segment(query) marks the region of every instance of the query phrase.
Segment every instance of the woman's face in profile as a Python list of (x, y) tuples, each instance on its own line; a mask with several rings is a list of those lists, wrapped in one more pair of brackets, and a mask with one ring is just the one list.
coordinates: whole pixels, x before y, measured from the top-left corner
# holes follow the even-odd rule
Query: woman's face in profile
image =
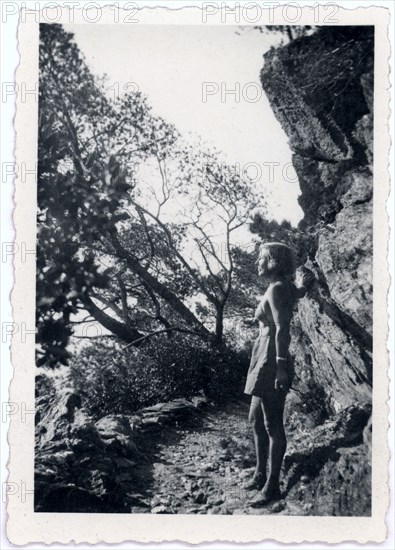
[(256, 263), (257, 265), (258, 275), (261, 277), (266, 277), (269, 275), (268, 264), (269, 259), (267, 253), (264, 252), (260, 254)]

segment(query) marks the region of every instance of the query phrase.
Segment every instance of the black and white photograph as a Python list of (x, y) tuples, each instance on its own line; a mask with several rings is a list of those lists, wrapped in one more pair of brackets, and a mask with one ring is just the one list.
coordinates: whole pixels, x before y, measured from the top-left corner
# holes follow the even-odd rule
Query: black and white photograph
[(374, 26), (224, 26), (133, 28), (40, 24), (36, 323), (37, 331), (35, 511), (176, 514), (252, 514), (370, 516), (371, 510), (372, 275), (372, 211)]
[(13, 320), (8, 329), (14, 373), (5, 412), (9, 420), (9, 475), (5, 488), (10, 539), (15, 544), (61, 544), (181, 541), (192, 545), (208, 541), (299, 543), (307, 542), (384, 541), (389, 500), (388, 470), (388, 275), (389, 226), (386, 205), (390, 188), (388, 168), (389, 138), (388, 13), (382, 8), (347, 10), (333, 4), (302, 9), (296, 2), (252, 21), (252, 7), (232, 12), (214, 3), (202, 8), (165, 9), (97, 8), (60, 12), (53, 8), (42, 9), (38, 20), (20, 18), (18, 37), (20, 62), (16, 75), (15, 243), (5, 248), (13, 263), (15, 282), (11, 295)]

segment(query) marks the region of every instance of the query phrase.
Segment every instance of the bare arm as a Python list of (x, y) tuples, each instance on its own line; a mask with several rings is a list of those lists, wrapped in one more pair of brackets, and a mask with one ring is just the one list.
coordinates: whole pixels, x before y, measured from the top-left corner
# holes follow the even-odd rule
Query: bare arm
[(270, 306), (273, 319), (276, 326), (276, 355), (282, 357), (286, 357), (288, 352), (289, 340), (289, 328), (292, 311), (292, 303), (289, 299), (288, 293), (279, 285), (275, 285), (269, 290), (267, 298)]
[(269, 290), (268, 297), (268, 301), (271, 309), (273, 320), (276, 326), (276, 333), (275, 338), (277, 362), (277, 372), (275, 384), (276, 389), (283, 389), (288, 383), (288, 377), (286, 368), (289, 344), (290, 338), (289, 333), (290, 321), (292, 314), (292, 303), (289, 298), (288, 294), (281, 285), (275, 285)]

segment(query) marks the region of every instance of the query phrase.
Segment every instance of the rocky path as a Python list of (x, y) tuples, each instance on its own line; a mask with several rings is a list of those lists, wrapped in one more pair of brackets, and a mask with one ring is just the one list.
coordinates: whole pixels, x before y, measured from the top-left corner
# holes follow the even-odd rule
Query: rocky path
[(140, 483), (139, 491), (136, 495), (139, 505), (132, 507), (132, 513), (197, 514), (271, 514), (275, 513), (305, 515), (306, 511), (301, 504), (292, 499), (282, 500), (259, 509), (249, 507), (248, 500), (255, 496), (256, 491), (247, 491), (242, 488), (243, 482), (252, 476), (254, 468), (254, 453), (251, 430), (247, 421), (249, 402), (235, 402), (223, 408), (209, 407), (202, 413), (179, 426), (168, 427), (157, 432), (153, 431), (149, 441), (145, 438), (144, 444), (147, 455), (152, 458), (152, 463), (143, 465), (139, 473)]
[(300, 417), (296, 425), (289, 414), (286, 420), (288, 447), (284, 460), (281, 487), (283, 499), (259, 509), (251, 508), (249, 502), (256, 492), (243, 490), (243, 482), (253, 474), (255, 460), (251, 429), (247, 422), (249, 402), (242, 399), (220, 406), (208, 403), (202, 396), (153, 405), (130, 415), (107, 415), (95, 422), (88, 416), (76, 394), (66, 389), (58, 394), (55, 407), (53, 395), (44, 395), (37, 402), (35, 481), (35, 510), (41, 512), (76, 512), (194, 514), (256, 514), (369, 516), (371, 512), (371, 461), (371, 403), (352, 405), (317, 426), (306, 426)]

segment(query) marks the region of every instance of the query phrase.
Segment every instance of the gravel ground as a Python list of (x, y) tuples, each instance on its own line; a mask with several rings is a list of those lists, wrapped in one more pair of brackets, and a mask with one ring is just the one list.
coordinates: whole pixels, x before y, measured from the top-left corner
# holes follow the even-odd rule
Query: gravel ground
[(256, 495), (258, 491), (246, 491), (241, 485), (253, 475), (255, 458), (251, 429), (247, 422), (249, 403), (245, 401), (230, 403), (224, 409), (210, 406), (201, 414), (179, 426), (169, 427), (157, 433), (153, 432), (149, 442), (145, 438), (144, 444), (146, 455), (152, 458), (149, 464), (145, 464), (140, 471), (140, 487), (136, 497), (139, 506), (132, 507), (132, 513), (201, 514), (269, 514), (278, 513), (290, 515), (306, 515), (306, 510), (297, 502), (284, 499), (260, 508), (251, 508), (248, 501)]

